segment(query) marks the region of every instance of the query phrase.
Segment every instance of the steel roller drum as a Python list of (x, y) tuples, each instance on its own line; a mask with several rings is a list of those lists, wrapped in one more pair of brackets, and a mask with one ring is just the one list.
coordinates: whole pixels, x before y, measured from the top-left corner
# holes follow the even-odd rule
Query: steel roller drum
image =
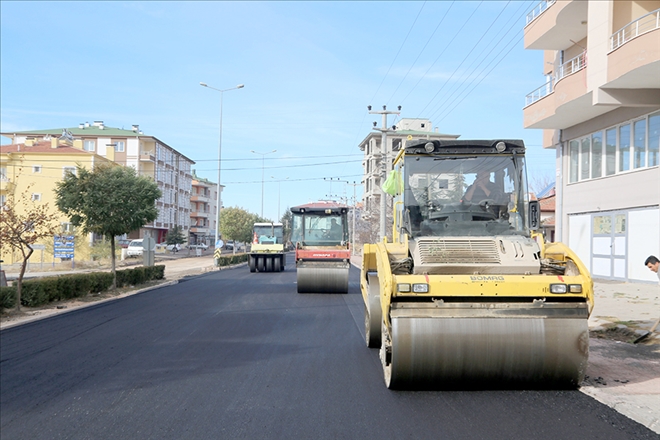
[(575, 388), (582, 382), (587, 367), (588, 351), (587, 309), (585, 304), (542, 304), (536, 307), (518, 304), (476, 304), (472, 303), (440, 307), (428, 307), (406, 304), (402, 307), (393, 306), (391, 314), (392, 329), (390, 354), (383, 346), (381, 350), (386, 382), (389, 388), (408, 388), (501, 387), (514, 385), (548, 387)]
[(349, 268), (348, 264), (335, 265), (311, 264), (297, 267), (297, 289), (298, 293), (348, 293), (348, 288)]

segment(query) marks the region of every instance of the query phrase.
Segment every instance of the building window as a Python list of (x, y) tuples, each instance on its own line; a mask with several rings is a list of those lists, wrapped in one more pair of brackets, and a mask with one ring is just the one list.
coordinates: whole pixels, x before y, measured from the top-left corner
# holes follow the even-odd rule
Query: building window
[(626, 171), (630, 169), (630, 124), (626, 124), (619, 127), (619, 171)]
[(1, 196), (0, 194), (0, 207), (3, 207), (5, 205), (6, 201), (6, 195), (2, 194)]
[(646, 119), (642, 119), (634, 122), (633, 128), (634, 132), (634, 168), (640, 168), (646, 166)]
[(596, 178), (601, 177), (602, 173), (602, 132), (598, 132), (591, 135), (591, 178)]
[(590, 137), (581, 138), (580, 166), (580, 179), (584, 180), (589, 178), (590, 152)]
[(116, 141), (115, 143), (114, 141), (115, 147), (115, 151), (118, 152), (124, 152), (125, 150), (125, 141)]
[(576, 139), (569, 142), (569, 149), (570, 165), (569, 169), (570, 175), (569, 182), (573, 183), (578, 181), (579, 152), (579, 143)]
[(33, 173), (41, 173), (42, 169), (42, 166), (40, 165), (33, 165), (32, 170)]
[(67, 166), (63, 167), (63, 177), (66, 177), (67, 173), (70, 173), (74, 175), (77, 175), (77, 171), (75, 167), (74, 167)]
[(606, 177), (615, 174), (616, 170), (616, 129), (613, 128), (606, 130), (606, 153), (605, 165)]
[(6, 167), (0, 167), (0, 181), (2, 181), (6, 182), (9, 180), (7, 176), (7, 171)]
[(648, 126), (648, 166), (651, 167), (660, 165), (660, 160), (659, 156), (660, 152), (660, 112), (650, 116)]
[(89, 151), (91, 152), (95, 151), (95, 140), (84, 140), (83, 145), (85, 151)]
[(39, 193), (32, 193), (31, 198), (32, 201), (41, 201), (41, 194)]

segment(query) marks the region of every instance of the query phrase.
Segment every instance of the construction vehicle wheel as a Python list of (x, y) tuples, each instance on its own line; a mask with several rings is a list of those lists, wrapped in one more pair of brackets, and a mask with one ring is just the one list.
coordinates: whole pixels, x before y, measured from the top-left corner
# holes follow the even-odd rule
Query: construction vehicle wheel
[(248, 257), (249, 261), (248, 260), (250, 272), (254, 273), (256, 270), (256, 260), (254, 256), (251, 255)]
[(273, 269), (275, 272), (279, 272), (282, 270), (281, 265), (281, 258), (278, 257), (274, 259), (273, 264), (274, 265)]
[(257, 270), (260, 272), (264, 272), (265, 269), (264, 264), (264, 257), (257, 257)]
[(379, 294), (380, 290), (379, 280), (377, 275), (370, 273), (368, 275), (368, 291), (367, 289), (368, 302), (365, 306), (365, 334), (367, 346), (370, 348), (379, 348), (381, 345), (382, 308), (381, 307)]
[(266, 272), (272, 272), (273, 270), (273, 258), (267, 257), (265, 260)]

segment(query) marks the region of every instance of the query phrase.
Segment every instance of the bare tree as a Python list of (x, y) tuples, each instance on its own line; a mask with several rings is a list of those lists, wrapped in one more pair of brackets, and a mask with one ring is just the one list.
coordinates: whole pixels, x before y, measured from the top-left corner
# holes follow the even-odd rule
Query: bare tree
[(28, 261), (34, 251), (32, 245), (44, 238), (51, 237), (58, 231), (57, 214), (51, 211), (47, 203), (40, 203), (33, 200), (28, 196), (31, 185), (26, 188), (17, 198), (13, 193), (8, 194), (6, 202), (0, 209), (0, 243), (14, 251), (20, 252), (22, 260), (19, 276), (17, 281), (16, 298), (16, 308), (20, 311), (21, 301), (22, 283)]
[(537, 195), (551, 184), (555, 184), (555, 177), (549, 174), (535, 174), (530, 176), (528, 180), (529, 191), (530, 191)]

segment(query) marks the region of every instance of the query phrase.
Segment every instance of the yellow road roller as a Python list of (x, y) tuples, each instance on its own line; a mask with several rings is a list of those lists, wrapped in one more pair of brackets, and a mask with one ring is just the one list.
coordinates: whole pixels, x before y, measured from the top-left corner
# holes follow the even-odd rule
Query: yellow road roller
[(568, 247), (560, 243), (545, 243), (539, 232), (540, 212), (538, 201), (529, 201), (526, 178), (524, 144), (522, 140), (409, 140), (397, 155), (385, 189), (394, 199), (392, 240), (364, 245), (360, 284), (365, 306), (366, 344), (372, 348), (379, 348), (385, 383), (390, 389), (430, 389), (464, 387), (530, 387), (576, 388), (582, 383), (587, 365), (589, 340), (587, 321), (593, 307), (593, 282), (585, 266)]

